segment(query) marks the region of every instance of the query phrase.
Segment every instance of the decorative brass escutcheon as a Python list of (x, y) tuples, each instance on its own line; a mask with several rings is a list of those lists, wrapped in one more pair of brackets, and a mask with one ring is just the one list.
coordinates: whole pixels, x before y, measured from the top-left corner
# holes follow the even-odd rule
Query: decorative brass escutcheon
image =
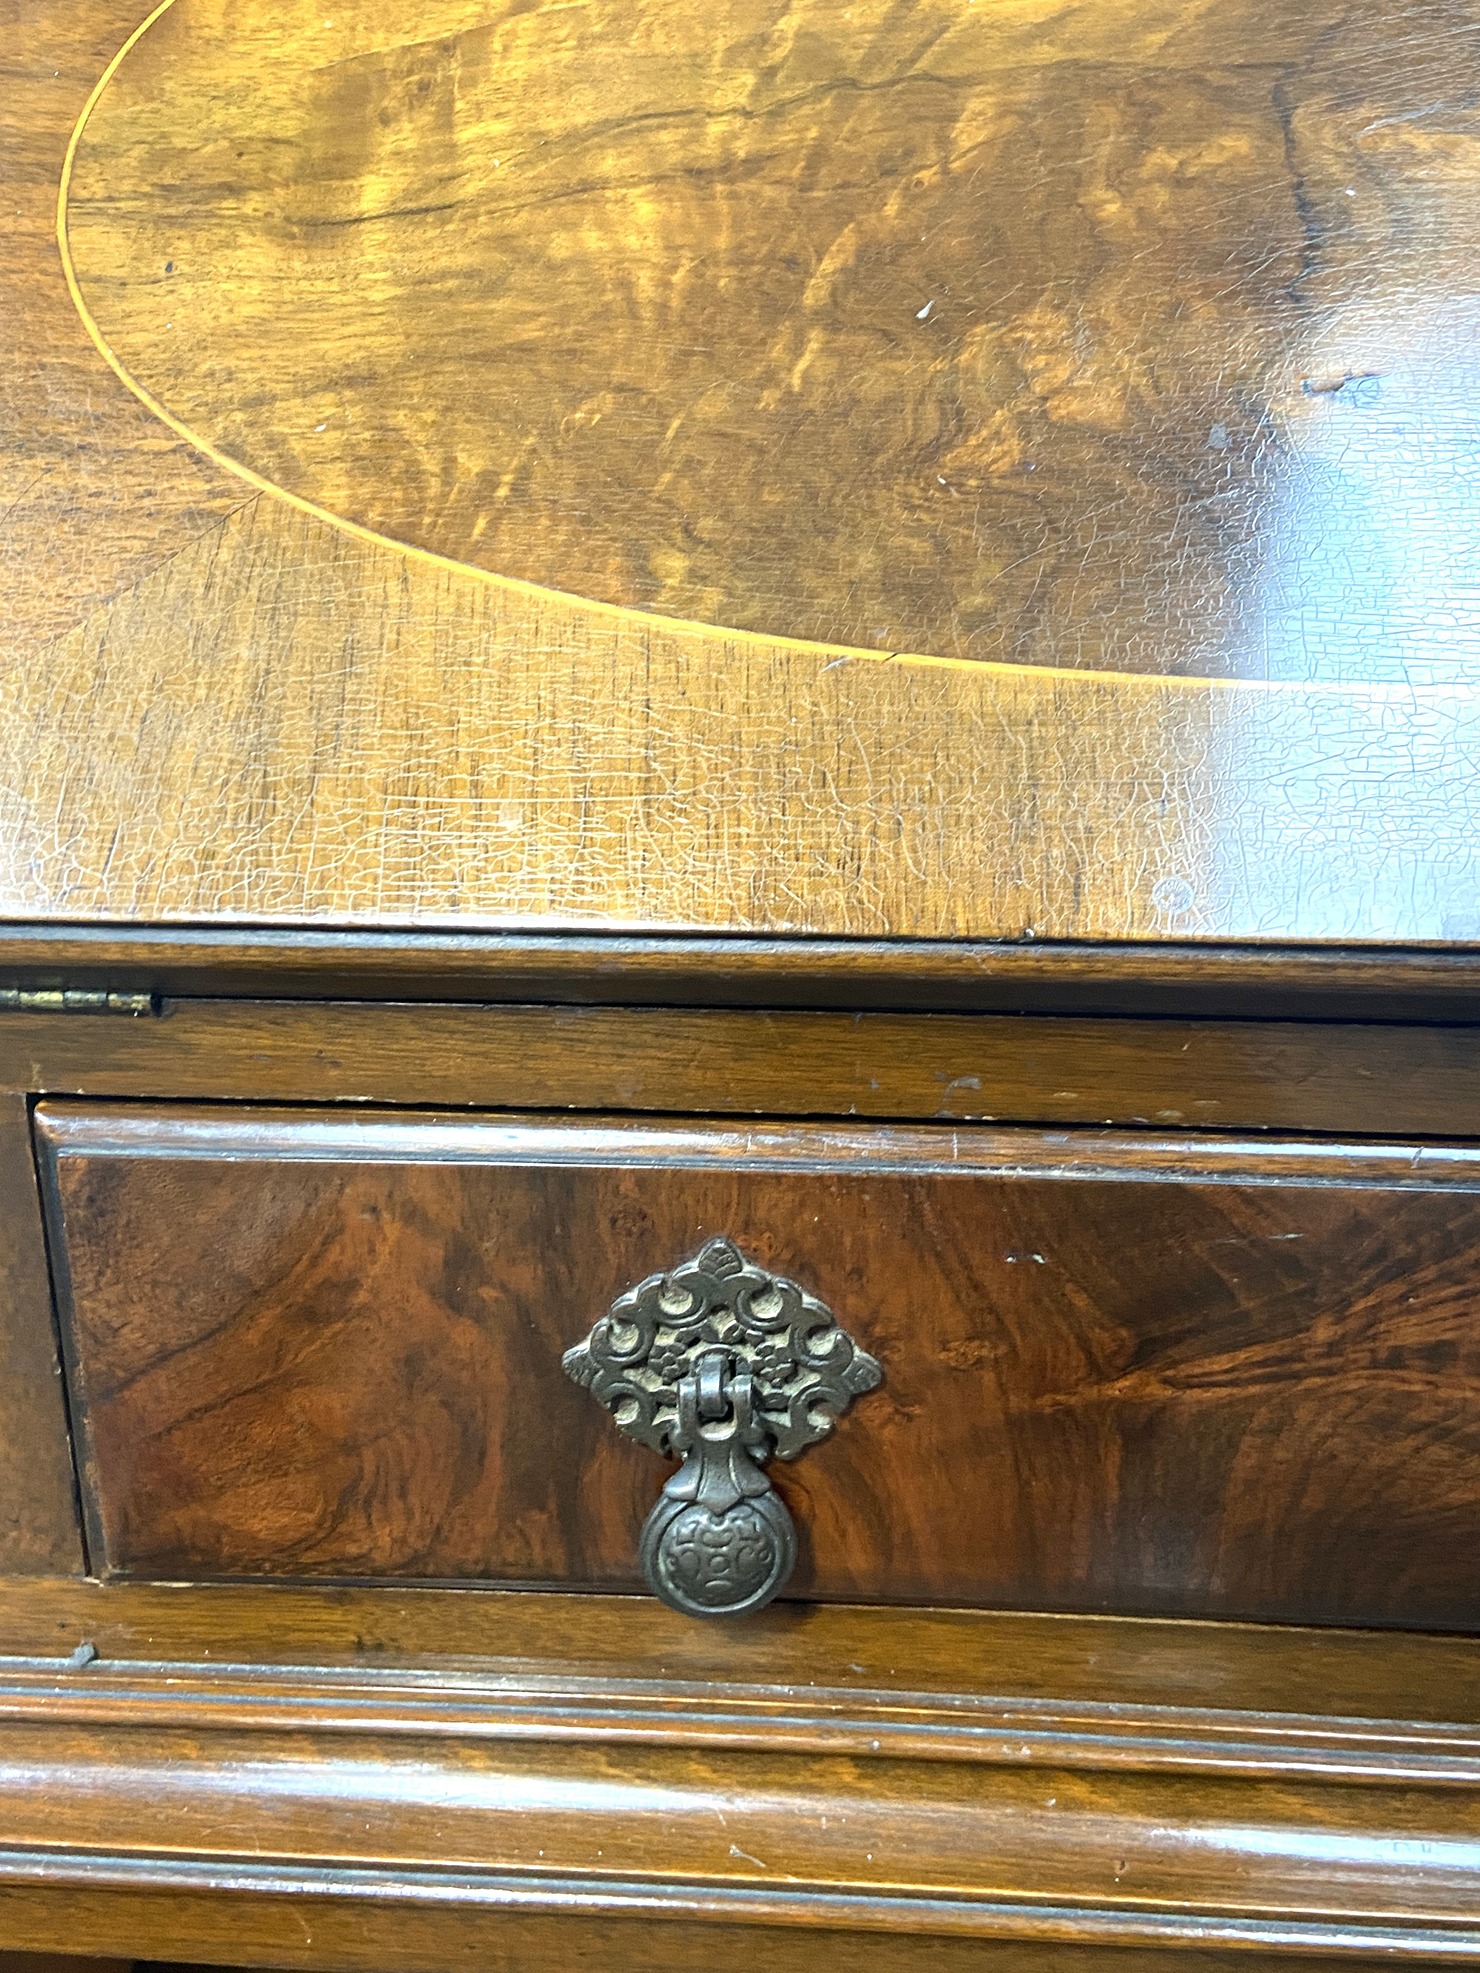
[(694, 1616), (738, 1614), (762, 1608), (784, 1587), (796, 1560), (796, 1535), (790, 1515), (761, 1468), (770, 1457), (788, 1460), (827, 1435), (853, 1398), (879, 1385), (882, 1368), (839, 1324), (831, 1310), (801, 1287), (754, 1264), (728, 1239), (718, 1238), (666, 1274), (654, 1275), (620, 1296), (585, 1339), (562, 1357), (565, 1372), (607, 1406), (620, 1429), (644, 1445), (682, 1461), (644, 1525), (639, 1552), (645, 1578), (655, 1594), (675, 1609)]

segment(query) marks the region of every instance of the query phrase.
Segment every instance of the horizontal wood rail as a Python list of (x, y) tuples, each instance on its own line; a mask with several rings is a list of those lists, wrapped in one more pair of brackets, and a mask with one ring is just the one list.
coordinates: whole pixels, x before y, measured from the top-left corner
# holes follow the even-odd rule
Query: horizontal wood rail
[(1480, 1646), (1462, 1639), (1111, 1620), (779, 1607), (720, 1640), (643, 1599), (229, 1587), (208, 1590), (41, 1581), (0, 1586), (0, 1908), (7, 1944), (42, 1946), (50, 1913), (69, 1912), (76, 1946), (259, 1964), (404, 1967), (578, 1963), (604, 1934), (614, 1964), (660, 1951), (665, 1927), (694, 1926), (712, 1963), (801, 1965), (824, 1948), (850, 1966), (952, 1964), (963, 1948), (1007, 1954), (1003, 1966), (1139, 1966), (1141, 1952), (1181, 1949), (1199, 1969), (1277, 1959), (1480, 1961), (1475, 1892), (1480, 1795)]
[(432, 1107), (874, 1118), (1468, 1137), (1480, 1118), (1480, 1025), (1422, 1028), (1406, 1025), (1094, 1018), (1058, 1015), (845, 1013), (841, 1011), (257, 1001), (165, 999), (158, 1020), (16, 1011), (0, 1015), (0, 1089), (54, 1095), (410, 1104)]
[(18, 984), (218, 996), (593, 1004), (834, 1007), (938, 1011), (1025, 1011), (1222, 1016), (1468, 1020), (1480, 1006), (1480, 948), (1253, 944), (824, 938), (583, 932), (552, 933), (301, 926), (215, 926), (14, 922), (0, 925), (0, 979)]

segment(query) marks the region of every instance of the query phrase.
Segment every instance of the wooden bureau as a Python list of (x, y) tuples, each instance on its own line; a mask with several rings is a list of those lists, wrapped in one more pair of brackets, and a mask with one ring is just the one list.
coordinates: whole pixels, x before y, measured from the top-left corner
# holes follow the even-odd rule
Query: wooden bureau
[(1474, 480), (1479, 192), (1470, 0), (1380, 10), (1242, 0), (589, 1), (189, 0), (43, 0), (14, 10), (0, 54), (7, 204), (0, 264), (0, 1949), (368, 1973), (645, 1965), (1110, 1973), (1480, 1962), (1480, 692)]

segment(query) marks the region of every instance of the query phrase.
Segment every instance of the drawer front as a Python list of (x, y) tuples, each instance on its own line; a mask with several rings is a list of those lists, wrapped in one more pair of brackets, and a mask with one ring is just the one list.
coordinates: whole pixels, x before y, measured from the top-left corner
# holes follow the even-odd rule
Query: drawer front
[(1025, 1130), (659, 1125), (51, 1103), (38, 1110), (66, 1358), (95, 1570), (126, 1575), (466, 1580), (637, 1589), (637, 1535), (671, 1466), (624, 1436), (560, 1362), (620, 1293), (720, 1237), (824, 1300), (884, 1373), (822, 1444), (768, 1470), (800, 1534), (788, 1596), (1470, 1627), (1480, 1613), (1480, 1347), (1472, 1300), (1480, 1262), (1480, 1152)]

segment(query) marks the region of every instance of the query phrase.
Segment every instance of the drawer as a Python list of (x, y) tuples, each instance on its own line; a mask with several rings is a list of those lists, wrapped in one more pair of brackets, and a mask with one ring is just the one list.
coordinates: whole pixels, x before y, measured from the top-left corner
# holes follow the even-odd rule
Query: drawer
[(672, 1465), (627, 1437), (561, 1363), (620, 1295), (720, 1240), (820, 1299), (881, 1371), (820, 1444), (765, 1468), (798, 1531), (787, 1597), (1471, 1627), (1480, 1611), (1474, 1556), (1480, 1537), (1480, 1150), (1100, 1132), (567, 1121), (368, 1112), (47, 1102), (36, 1111), (69, 1387), (94, 1572), (147, 1578), (291, 1576), (639, 1589), (638, 1536)]

